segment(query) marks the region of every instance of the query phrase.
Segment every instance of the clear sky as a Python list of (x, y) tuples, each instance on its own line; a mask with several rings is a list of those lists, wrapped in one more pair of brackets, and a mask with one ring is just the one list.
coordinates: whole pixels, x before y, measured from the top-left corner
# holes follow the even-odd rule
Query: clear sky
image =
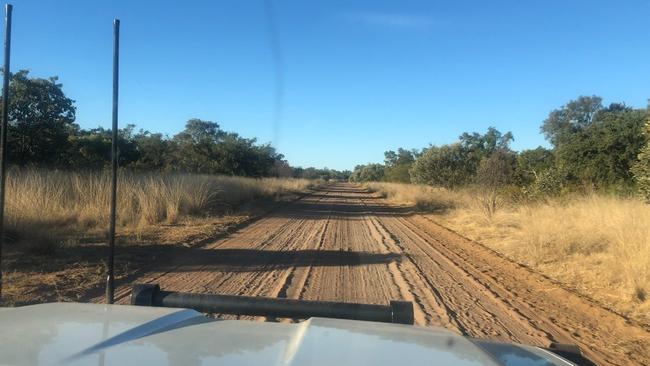
[(293, 165), (350, 169), (357, 163), (382, 162), (385, 149), (417, 148), (454, 141), (463, 131), (484, 131), (489, 126), (514, 133), (516, 150), (545, 144), (538, 127), (549, 111), (582, 94), (602, 96), (606, 103), (622, 101), (634, 107), (644, 107), (650, 95), (650, 0), (612, 1), (552, 0), (534, 1), (306, 1), (302, 0), (206, 1), (39, 1), (15, 0), (12, 69), (28, 68), (35, 77), (59, 76), (67, 95), (77, 101), (77, 122), (83, 127), (110, 126), (111, 102), (112, 18), (121, 18), (121, 79), (120, 124), (133, 123), (142, 128), (171, 135), (180, 131), (189, 117), (217, 121), (224, 129), (274, 144)]

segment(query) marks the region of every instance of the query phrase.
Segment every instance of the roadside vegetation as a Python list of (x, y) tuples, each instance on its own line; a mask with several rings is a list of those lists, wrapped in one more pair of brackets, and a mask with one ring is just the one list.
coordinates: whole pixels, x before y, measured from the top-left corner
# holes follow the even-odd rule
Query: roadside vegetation
[[(109, 211), (109, 174), (111, 131), (103, 128), (83, 129), (76, 122), (75, 101), (65, 95), (58, 78), (33, 78), (23, 69), (11, 76), (8, 145), (9, 170), (7, 175), (6, 220), (2, 268), (5, 275), (2, 301), (9, 305), (58, 300), (76, 300), (90, 289), (102, 286)], [(161, 256), (161, 247), (189, 247), (222, 234), (239, 224), (269, 209), (275, 203), (292, 199), (325, 179), (347, 179), (350, 173), (327, 169), (292, 167), (272, 146), (222, 130), (217, 122), (191, 118), (180, 133), (172, 136), (137, 129), (131, 124), (118, 131), (119, 166), (117, 214), (120, 274), (125, 276)]]
[[(190, 118), (182, 131), (172, 137), (143, 130), (136, 132), (133, 124), (119, 130), (118, 147), (119, 180), (117, 221), (121, 228), (133, 229), (162, 224), (171, 225), (187, 219), (232, 213), (255, 200), (277, 200), (306, 189), (316, 181), (326, 179), (346, 179), (349, 173), (326, 169), (291, 167), (272, 146), (222, 130), (217, 122)], [(71, 240), (83, 236), (102, 234), (108, 222), (111, 131), (102, 128), (84, 129), (75, 123), (76, 112), (75, 101), (65, 95), (57, 77), (31, 78), (28, 71), (21, 70), (11, 76), (8, 145), (7, 217), (9, 230), (6, 240), (9, 244), (23, 242), (26, 252), (48, 254), (64, 240)]]
[[(187, 121), (183, 130), (172, 136), (144, 130), (136, 130), (136, 125), (128, 124), (118, 132), (119, 165), (122, 170), (136, 172), (184, 173), (253, 177), (270, 177), (320, 179), (347, 179), (349, 172), (324, 169), (293, 167), (269, 144), (261, 144), (254, 138), (245, 138), (233, 132), (224, 131), (218, 123), (195, 118)], [(65, 95), (57, 77), (46, 78), (30, 78), (28, 71), (22, 70), (11, 76), (8, 145), (8, 158), (10, 165), (21, 167), (37, 167), (73, 171), (101, 171), (107, 169), (110, 161), (111, 131), (102, 127), (87, 129), (82, 128), (75, 122), (76, 114), (75, 101)]]
[[(79, 173), (33, 169), (12, 169), (8, 175), (7, 186), (7, 245), (9, 249), (15, 248), (31, 254), (44, 254), (53, 253), (64, 243), (86, 236), (102, 236), (107, 227), (110, 195), (110, 175), (106, 172), (91, 172)], [(118, 226), (127, 232), (163, 224), (172, 225), (192, 220), (236, 213), (254, 200), (277, 201), (308, 189), (316, 182), (304, 179), (280, 178), (253, 178), (186, 174), (125, 173), (119, 175), (118, 183), (119, 191), (117, 209)]]
[(598, 96), (578, 98), (551, 112), (541, 125), (541, 130), (552, 148), (541, 147), (517, 152), (509, 148), (514, 135), (489, 128), (486, 133), (463, 133), (455, 143), (416, 150), (400, 149), (386, 152), (385, 163), (357, 166), (351, 176), (351, 181), (359, 182), (397, 203), (410, 205), (426, 211), (431, 219), (451, 228), (549, 276), (610, 308), (650, 324), (650, 199), (650, 114), (648, 109), (634, 109), (618, 102), (605, 107)]
[[(78, 173), (29, 168), (22, 169), (14, 168), (8, 173), (6, 227), (3, 248), (3, 268), (4, 272), (3, 303), (16, 305), (49, 301), (87, 301), (86, 294), (102, 286), (104, 280), (110, 184), (110, 174), (106, 172), (84, 172)], [(117, 246), (118, 280), (150, 266), (157, 260), (174, 261), (173, 254), (219, 237), (241, 224), (269, 210), (279, 202), (294, 199), (320, 182), (315, 180), (288, 178), (256, 178), (170, 173), (160, 174), (133, 172), (121, 172), (118, 179)]]
[(505, 196), (501, 197), (496, 211), (490, 212), (485, 208), (484, 198), (478, 190), (470, 188), (452, 190), (421, 185), (379, 182), (365, 183), (367, 187), (397, 204), (416, 206), (427, 217), (491, 248), (518, 262), (537, 270), (607, 307), (650, 325), (650, 293), (650, 209), (649, 205), (633, 197), (624, 198), (609, 194), (572, 194), (540, 201), (522, 201), (516, 198)]

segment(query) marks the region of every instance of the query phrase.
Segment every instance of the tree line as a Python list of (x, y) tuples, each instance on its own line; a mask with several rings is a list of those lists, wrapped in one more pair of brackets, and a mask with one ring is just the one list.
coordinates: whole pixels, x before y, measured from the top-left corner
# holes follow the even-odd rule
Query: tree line
[(637, 191), (650, 200), (650, 108), (632, 108), (622, 103), (613, 103), (605, 107), (600, 96), (581, 96), (550, 112), (539, 128), (552, 148), (539, 147), (518, 152), (511, 149), (510, 144), (515, 138), (510, 132), (503, 133), (491, 127), (484, 133), (462, 133), (457, 142), (438, 146), (432, 145), (420, 150), (401, 149), (386, 152), (383, 164), (357, 165), (351, 175), (351, 181), (378, 181), (407, 182), (452, 188), (475, 185), (486, 186), (516, 186), (529, 195), (556, 195), (573, 190), (603, 190), (624, 193)]
[[(483, 133), (463, 133), (455, 143), (410, 150), (401, 148), (385, 152), (384, 164), (358, 165), (352, 172), (326, 169), (292, 167), (270, 144), (260, 144), (253, 138), (244, 138), (236, 133), (224, 131), (216, 122), (194, 119), (187, 120), (184, 130), (173, 136), (142, 130), (136, 131), (134, 124), (118, 130), (119, 166), (123, 169), (233, 175), (255, 177), (272, 176), (332, 180), (409, 182), (453, 188), (472, 185), (495, 186), (516, 186), (529, 195), (555, 195), (578, 189), (592, 189), (625, 192), (637, 191), (650, 200), (650, 108), (632, 108), (622, 103), (613, 103), (605, 107), (600, 96), (581, 96), (550, 112), (539, 128), (552, 148), (539, 147), (518, 152), (509, 147), (514, 138), (511, 132), (503, 133), (492, 127)], [(76, 102), (65, 95), (57, 78), (31, 78), (28, 71), (22, 70), (11, 75), (8, 135), (8, 157), (10, 164), (21, 166), (40, 166), (59, 169), (102, 169), (108, 166), (110, 158), (111, 130), (102, 128), (83, 129), (76, 122)]]
[[(255, 177), (271, 176), (290, 177), (301, 177), (313, 179), (347, 179), (349, 173), (326, 169), (291, 167), (282, 154), (278, 153), (270, 144), (260, 144), (253, 138), (244, 138), (236, 133), (224, 131), (217, 122), (190, 118), (181, 132), (170, 137), (160, 133), (141, 130), (137, 131), (132, 124), (118, 130), (118, 163), (122, 169), (232, 175)], [(7, 154), (10, 164), (20, 166), (37, 166), (59, 169), (102, 169), (109, 166), (112, 130), (103, 128), (84, 129), (75, 123), (76, 113), (75, 101), (65, 95), (57, 77), (45, 78), (31, 78), (28, 71), (22, 70), (11, 75)]]

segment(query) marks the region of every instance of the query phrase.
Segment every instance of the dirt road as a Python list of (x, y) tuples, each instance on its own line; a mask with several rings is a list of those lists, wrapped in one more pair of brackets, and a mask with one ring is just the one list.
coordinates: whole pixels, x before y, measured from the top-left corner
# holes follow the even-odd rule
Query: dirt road
[[(405, 299), (414, 301), (416, 324), (441, 326), (469, 336), (545, 346), (551, 342), (576, 343), (598, 364), (650, 364), (650, 332), (569, 291), (562, 289), (547, 279), (437, 224), (431, 217), (390, 205), (380, 198), (347, 184), (338, 184), (327, 187), (273, 212), (231, 235), (199, 248), (187, 248), (170, 263), (158, 264), (136, 281), (158, 283), (167, 290), (207, 293), (237, 294), (386, 304), (389, 299)], [(118, 301), (127, 302), (128, 288), (124, 286), (117, 290)]]

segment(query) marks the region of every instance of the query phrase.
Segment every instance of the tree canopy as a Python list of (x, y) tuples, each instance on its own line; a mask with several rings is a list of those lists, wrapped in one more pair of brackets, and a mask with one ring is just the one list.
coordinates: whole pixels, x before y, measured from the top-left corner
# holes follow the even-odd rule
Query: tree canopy
[[(135, 129), (135, 125), (128, 125), (118, 131), (119, 167), (126, 169), (171, 171), (208, 174), (237, 175), (255, 177), (269, 176), (300, 177), (314, 179), (348, 179), (355, 182), (372, 181), (410, 182), (448, 187), (476, 184), (495, 186), (513, 184), (546, 194), (555, 194), (566, 188), (614, 189), (628, 191), (636, 187), (648, 198), (648, 136), (649, 109), (633, 109), (620, 102), (605, 106), (599, 96), (580, 96), (554, 110), (542, 121), (540, 130), (553, 148), (542, 147), (516, 152), (509, 147), (515, 136), (510, 132), (503, 133), (492, 126), (485, 133), (465, 132), (454, 143), (415, 150), (401, 148), (385, 151), (383, 164), (357, 165), (353, 172), (326, 169), (292, 167), (270, 144), (259, 144), (256, 139), (243, 137), (233, 132), (224, 131), (217, 122), (198, 119), (188, 119), (183, 130), (171, 137), (159, 133)], [(75, 101), (66, 96), (57, 77), (32, 78), (25, 69), (11, 75), (8, 135), (8, 158), (10, 164), (22, 166), (42, 166), (65, 169), (102, 169), (107, 167), (110, 159), (111, 131), (101, 127), (85, 130), (75, 123), (76, 113)]]
[[(107, 168), (110, 158), (111, 130), (102, 128), (82, 129), (75, 122), (76, 113), (75, 102), (64, 94), (62, 86), (57, 77), (46, 78), (29, 78), (29, 71), (22, 70), (10, 76), (10, 102), (8, 136), (8, 159), (11, 164), (23, 166), (45, 166), (51, 168), (97, 169)], [(170, 138), (162, 134), (141, 130), (136, 133), (134, 125), (128, 125), (118, 131), (118, 165), (123, 168), (146, 170), (158, 170), (213, 174), (237, 175), (259, 177), (279, 173), (278, 166), (286, 163), (283, 156), (268, 144), (259, 144), (256, 140), (242, 137), (235, 133), (223, 131), (218, 123), (199, 119), (190, 119), (186, 124), (184, 130)]]
[(457, 142), (438, 146), (429, 146), (421, 151), (401, 149), (386, 151), (384, 165), (371, 164), (358, 166), (352, 176), (356, 180), (380, 180), (405, 182), (405, 166), (408, 170), (410, 182), (451, 188), (470, 185), (489, 187), (519, 186), (525, 192), (535, 195), (552, 195), (576, 189), (593, 189), (629, 192), (636, 186), (646, 198), (650, 196), (648, 184), (650, 174), (648, 144), (650, 133), (645, 125), (650, 118), (650, 109), (634, 109), (622, 103), (614, 103), (604, 106), (599, 96), (580, 96), (549, 113), (548, 117), (542, 121), (540, 129), (551, 145), (551, 149), (543, 147), (516, 152), (509, 147), (514, 138), (511, 132), (504, 133), (490, 126), (485, 133), (467, 132), (460, 135)]
[(474, 183), (481, 163), (497, 152), (510, 152), (509, 144), (513, 139), (512, 132), (502, 133), (495, 128), (489, 127), (485, 134), (475, 133), (462, 133), (457, 143), (439, 146), (431, 146), (425, 149), (415, 161), (410, 171), (411, 180), (415, 183), (443, 186), (450, 188)]
[(391, 150), (384, 152), (385, 158), (384, 162), (385, 166), (383, 180), (391, 182), (410, 183), (410, 176), (409, 171), (418, 154), (417, 151), (402, 149), (404, 148), (398, 148), (397, 152)]
[(541, 126), (545, 136), (554, 146), (555, 164), (567, 173), (568, 183), (576, 185), (592, 185), (596, 187), (619, 186), (633, 185), (633, 178), (631, 167), (646, 139), (642, 132), (644, 123), (648, 115), (647, 110), (630, 108), (621, 103), (614, 103), (605, 108), (600, 97), (581, 97), (571, 101), (559, 109), (552, 111)]
[(59, 165), (66, 163), (66, 153), (70, 148), (69, 135), (75, 132), (78, 127), (74, 124), (76, 111), (73, 100), (65, 96), (57, 77), (52, 77), (48, 79), (38, 78), (30, 78), (28, 70), (21, 70), (11, 76), (9, 88), (10, 100), (8, 115), (8, 156), (11, 162), (22, 165), (34, 162), (38, 162), (42, 164)]
[(350, 181), (355, 182), (380, 181), (384, 178), (385, 170), (384, 165), (380, 164), (368, 164), (366, 165), (357, 165), (354, 169), (350, 176)]

